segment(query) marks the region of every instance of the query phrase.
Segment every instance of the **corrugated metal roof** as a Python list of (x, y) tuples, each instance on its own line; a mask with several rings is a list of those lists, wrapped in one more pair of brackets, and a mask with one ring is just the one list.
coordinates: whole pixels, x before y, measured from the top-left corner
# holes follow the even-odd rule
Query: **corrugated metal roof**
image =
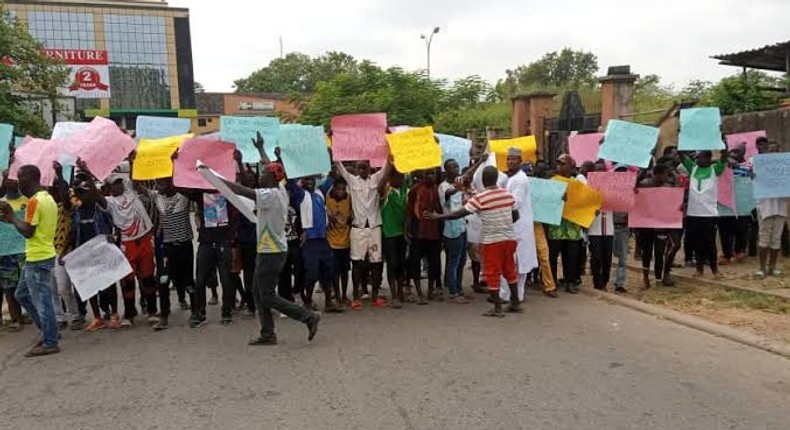
[(787, 72), (788, 59), (790, 55), (790, 41), (769, 45), (760, 48), (734, 53), (717, 55), (710, 57), (714, 59), (720, 60), (719, 64), (726, 65), (776, 71)]

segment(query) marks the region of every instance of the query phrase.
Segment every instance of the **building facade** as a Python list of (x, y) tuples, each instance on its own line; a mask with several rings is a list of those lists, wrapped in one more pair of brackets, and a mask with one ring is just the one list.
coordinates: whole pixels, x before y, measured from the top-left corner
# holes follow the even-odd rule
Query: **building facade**
[(193, 120), (193, 132), (200, 134), (210, 133), (219, 131), (220, 116), (278, 116), (282, 122), (294, 122), (300, 113), (298, 106), (290, 101), (286, 95), (271, 93), (200, 93), (195, 95), (198, 114)]
[(73, 71), (64, 95), (73, 97), (76, 113), (87, 119), (99, 115), (115, 119), (120, 125), (132, 129), (137, 115), (196, 117), (189, 14), (188, 9), (169, 7), (165, 0), (67, 0), (48, 0), (18, 1), (10, 0), (5, 4), (12, 16), (27, 24), (30, 33), (44, 45), (46, 54), (63, 59)]

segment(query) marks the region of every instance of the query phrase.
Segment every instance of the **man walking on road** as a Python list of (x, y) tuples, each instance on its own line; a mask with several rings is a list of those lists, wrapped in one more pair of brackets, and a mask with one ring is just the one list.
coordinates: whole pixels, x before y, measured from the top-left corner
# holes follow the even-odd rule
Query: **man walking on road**
[[(252, 345), (277, 345), (272, 309), (276, 310), (295, 320), (305, 323), (309, 331), (308, 340), (312, 341), (317, 333), (320, 313), (309, 311), (279, 296), (276, 291), (280, 273), (287, 258), (287, 246), (285, 226), (289, 203), (288, 193), (278, 182), (283, 179), (283, 171), (270, 162), (263, 149), (263, 140), (259, 132), (258, 138), (253, 141), (260, 154), (265, 167), (259, 181), (260, 189), (253, 189), (228, 181), (224, 181), (234, 193), (255, 200), (257, 213), (257, 232), (258, 240), (253, 295), (261, 327), (260, 335), (248, 343)], [(201, 165), (202, 170), (208, 168)]]
[(41, 172), (36, 166), (24, 165), (18, 171), (18, 186), (20, 193), (29, 198), (24, 219), (19, 219), (8, 202), (0, 200), (0, 221), (13, 224), (19, 233), (26, 238), (26, 261), (16, 291), (16, 298), (22, 307), (26, 309), (33, 321), (42, 333), (41, 339), (25, 356), (30, 357), (48, 355), (60, 352), (58, 328), (56, 318), (52, 290), (52, 272), (54, 268), (56, 253), (54, 241), (58, 212), (57, 206), (53, 198), (40, 184)]

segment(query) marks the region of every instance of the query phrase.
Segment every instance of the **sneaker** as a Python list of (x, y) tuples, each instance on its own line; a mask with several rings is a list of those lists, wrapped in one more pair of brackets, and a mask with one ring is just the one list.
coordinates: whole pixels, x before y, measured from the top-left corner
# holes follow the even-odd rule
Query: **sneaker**
[(624, 287), (616, 287), (615, 290), (615, 294), (623, 294), (628, 293), (628, 290)]
[(157, 331), (162, 331), (168, 328), (168, 317), (160, 317), (158, 321), (152, 326), (152, 330)]
[(107, 325), (103, 319), (94, 319), (85, 329), (85, 331), (90, 332), (94, 332), (103, 329), (107, 328)]
[(370, 295), (366, 293), (364, 294), (360, 297), (360, 300), (368, 300), (370, 299)]
[(133, 323), (131, 319), (123, 318), (120, 323), (120, 328), (125, 329), (131, 329), (133, 325)]
[(253, 339), (248, 342), (248, 345), (253, 346), (258, 346), (277, 345), (277, 341), (276, 337), (264, 338), (263, 338), (259, 336), (259, 337)]
[(76, 331), (78, 331), (83, 330), (85, 323), (86, 322), (82, 319), (76, 319), (71, 322), (70, 326), (71, 330)]
[(49, 355), (59, 353), (61, 349), (57, 346), (51, 347), (41, 345), (33, 347), (29, 352), (25, 354), (25, 357), (33, 357)]
[(190, 305), (185, 301), (181, 302), (179, 302), (179, 305), (182, 310), (188, 310), (190, 309)]
[(196, 317), (190, 320), (189, 324), (191, 328), (200, 328), (206, 325), (207, 319), (206, 321), (206, 317), (200, 316), (201, 317)]
[(354, 310), (361, 310), (362, 308), (362, 303), (358, 300), (354, 300), (351, 304), (351, 308)]
[(152, 326), (157, 324), (160, 320), (161, 319), (157, 316), (153, 315), (149, 315), (147, 319), (147, 322), (149, 326)]
[(773, 269), (770, 273), (771, 276), (776, 277), (781, 277), (783, 273), (779, 270), (777, 269)]
[(8, 324), (7, 329), (10, 332), (18, 332), (22, 330), (23, 329), (23, 325), (21, 322), (17, 321), (13, 321)]
[(315, 337), (317, 333), (318, 327), (321, 317), (321, 313), (314, 312), (310, 318), (306, 323), (309, 332), (308, 337), (308, 341), (312, 341)]
[(547, 296), (551, 298), (558, 298), (558, 294), (555, 289), (550, 291), (544, 291), (543, 293)]
[(757, 279), (762, 280), (766, 278), (766, 272), (762, 270), (758, 270), (754, 275)]
[(223, 316), (221, 319), (221, 324), (224, 325), (229, 325), (233, 323), (233, 319), (232, 316)]
[(387, 306), (385, 299), (381, 297), (378, 297), (373, 303), (373, 307), (382, 308)]
[(108, 327), (111, 329), (117, 329), (121, 328), (121, 323), (120, 318), (118, 314), (112, 314), (110, 317), (110, 321)]
[(287, 319), (289, 318), (286, 314), (278, 312), (280, 320), (281, 319)]

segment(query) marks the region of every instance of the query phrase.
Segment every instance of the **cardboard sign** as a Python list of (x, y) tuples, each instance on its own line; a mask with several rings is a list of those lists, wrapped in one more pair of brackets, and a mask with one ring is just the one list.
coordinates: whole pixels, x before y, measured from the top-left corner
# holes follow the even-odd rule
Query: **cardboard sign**
[(178, 155), (174, 163), (174, 183), (175, 187), (209, 190), (215, 190), (214, 186), (198, 173), (195, 167), (198, 159), (205, 164), (225, 177), (232, 178), (236, 175), (236, 165), (234, 159), (234, 152), (236, 147), (233, 143), (216, 140), (209, 140), (201, 138), (196, 138), (184, 142), (179, 150)]
[(556, 176), (551, 179), (568, 184), (567, 193), (567, 198), (563, 210), (563, 218), (588, 229), (595, 219), (597, 213), (601, 208), (603, 201), (603, 196), (599, 193), (580, 181), (573, 179), (560, 176)]
[(602, 210), (620, 212), (628, 212), (634, 207), (635, 195), (634, 190), (636, 186), (637, 172), (590, 172), (587, 177), (589, 186), (602, 194), (604, 198)]
[(141, 139), (137, 149), (136, 157), (134, 161), (133, 180), (153, 180), (161, 178), (165, 178), (173, 176), (173, 165), (172, 156), (180, 147), (184, 141), (193, 137), (192, 133), (187, 135), (174, 136), (158, 139)]
[(529, 177), (530, 195), (532, 206), (534, 223), (535, 222), (551, 225), (559, 225), (562, 219), (562, 215), (565, 203), (563, 199), (568, 187), (567, 183), (558, 181)]
[(609, 120), (603, 144), (600, 148), (598, 156), (606, 160), (643, 168), (647, 168), (650, 162), (652, 152), (658, 140), (660, 130), (658, 128), (619, 120)]
[(187, 118), (163, 117), (138, 116), (136, 122), (135, 134), (138, 139), (156, 139), (173, 136), (188, 134), (191, 128), (191, 120)]
[(719, 108), (698, 108), (682, 109), (680, 112), (680, 128), (678, 149), (682, 151), (693, 150), (721, 150), (725, 149), (725, 145), (722, 139), (721, 130), (721, 116)]
[(389, 149), (386, 137), (387, 123), (386, 113), (374, 113), (372, 114), (360, 114), (336, 116), (331, 119), (332, 139), (332, 152), (334, 161), (345, 161), (366, 160), (370, 162), (372, 167), (379, 167), (384, 165), (389, 156)]
[(121, 162), (127, 158), (136, 145), (131, 137), (119, 129), (114, 121), (101, 117), (96, 117), (81, 131), (71, 136), (63, 141), (63, 151), (83, 160), (94, 175), (100, 180), (104, 180)]
[(386, 136), (394, 160), (395, 168), (402, 173), (409, 173), (414, 171), (439, 167), (442, 162), (442, 155), (441, 148), (434, 138), (433, 127), (423, 127), (421, 128), (414, 128), (407, 131), (391, 134)]
[(684, 193), (684, 189), (677, 187), (673, 188), (667, 187), (657, 187), (653, 188), (640, 188), (635, 198), (635, 204), (629, 215), (629, 228), (658, 228), (679, 229), (683, 227), (683, 212), (682, 208)]
[(522, 150), (522, 162), (530, 162), (534, 164), (537, 160), (537, 144), (534, 136), (517, 137), (519, 138), (491, 140), (489, 141), (490, 149), (496, 156), (497, 166), (500, 171), (507, 171), (507, 153), (510, 148), (517, 148)]
[(568, 140), (569, 153), (576, 163), (577, 167), (580, 167), (584, 162), (589, 161), (596, 162), (599, 158), (599, 152), (601, 139), (603, 139), (604, 135), (603, 133), (592, 133), (590, 134), (577, 134), (569, 137)]
[(261, 116), (255, 117), (227, 116), (222, 116), (220, 119), (220, 136), (221, 140), (234, 143), (242, 154), (242, 162), (256, 164), (261, 161), (260, 154), (252, 142), (260, 131), (264, 140), (264, 149), (268, 157), (274, 159), (274, 150), (278, 145), (278, 138), (280, 123), (279, 118), (275, 117), (265, 117)]
[(288, 124), (280, 126), (279, 142), (283, 166), (288, 177), (292, 179), (317, 175), (323, 175), (331, 171), (331, 163), (325, 140), (324, 127), (293, 124)]
[(757, 199), (781, 197), (790, 197), (790, 161), (790, 153), (773, 153), (769, 154), (758, 154), (753, 159), (754, 185), (754, 197)]

